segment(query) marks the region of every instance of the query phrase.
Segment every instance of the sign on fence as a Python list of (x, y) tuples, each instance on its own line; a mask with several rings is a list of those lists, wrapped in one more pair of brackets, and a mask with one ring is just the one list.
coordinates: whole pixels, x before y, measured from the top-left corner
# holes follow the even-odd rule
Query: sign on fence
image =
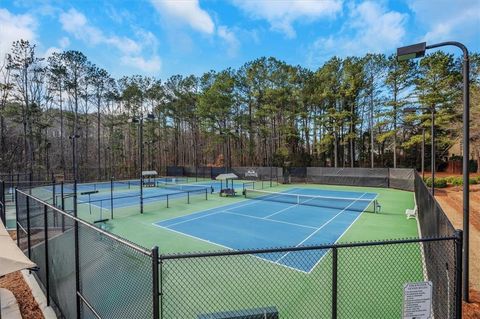
[(258, 178), (258, 174), (254, 169), (250, 169), (245, 173), (245, 177), (251, 177)]
[(404, 285), (403, 296), (403, 319), (426, 319), (431, 318), (432, 300), (432, 281), (424, 281), (426, 282), (407, 283)]

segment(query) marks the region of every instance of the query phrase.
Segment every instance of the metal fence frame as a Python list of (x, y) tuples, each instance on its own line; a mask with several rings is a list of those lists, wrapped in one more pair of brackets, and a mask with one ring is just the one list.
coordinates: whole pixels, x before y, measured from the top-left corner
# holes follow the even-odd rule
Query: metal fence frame
[[(336, 319), (338, 314), (338, 307), (341, 302), (338, 297), (338, 267), (339, 265), (338, 252), (348, 249), (356, 248), (382, 246), (383, 247), (405, 244), (413, 244), (417, 243), (421, 245), (423, 250), (422, 255), (430, 252), (423, 246), (428, 243), (435, 243), (452, 241), (455, 246), (455, 252), (454, 269), (455, 273), (454, 302), (454, 318), (458, 319), (462, 319), (462, 256), (463, 234), (462, 230), (457, 230), (449, 237), (414, 239), (408, 239), (381, 241), (345, 243), (340, 243), (312, 246), (289, 247), (285, 248), (245, 250), (233, 251), (225, 251), (205, 253), (196, 253), (161, 255), (158, 257), (160, 268), (168, 261), (175, 261), (189, 259), (200, 259), (220, 257), (227, 257), (249, 255), (284, 253), (290, 253), (315, 250), (319, 251), (324, 250), (332, 250), (332, 270), (331, 277), (332, 281), (331, 288), (331, 309), (332, 319)], [(163, 285), (161, 275), (160, 277), (160, 313), (163, 314), (163, 309), (164, 305), (163, 298), (164, 294), (162, 290)], [(432, 308), (435, 308), (435, 303), (439, 304), (445, 302), (445, 300), (434, 300)], [(433, 317), (438, 318), (435, 315), (436, 309), (431, 309), (434, 313)], [(438, 275), (433, 280), (439, 280)]]
[(6, 210), (5, 189), (5, 182), (2, 180), (0, 180), (0, 219), (5, 226), (6, 224)]
[[(78, 232), (80, 227), (85, 228), (104, 238), (114, 241), (116, 245), (127, 247), (136, 252), (145, 256), (149, 261), (152, 276), (151, 285), (148, 289), (152, 299), (152, 311), (151, 318), (155, 319), (159, 319), (159, 281), (154, 279), (158, 277), (159, 260), (158, 257), (158, 247), (156, 246), (148, 250), (120, 237), (92, 225), (61, 210), (46, 202), (34, 197), (26, 192), (16, 189), (16, 199), (17, 220), (16, 224), (17, 238), (17, 245), (20, 247), (25, 246), (20, 242), (22, 237), (20, 234), (26, 235), (27, 243), (25, 249), (29, 258), (32, 258), (32, 244), (33, 230), (30, 222), (32, 218), (37, 218), (39, 215), (32, 217), (30, 211), (33, 203), (38, 206), (42, 207), (44, 250), (44, 269), (40, 269), (44, 272), (44, 278), (38, 274), (34, 273), (37, 279), (40, 283), (46, 295), (47, 302), (47, 306), (52, 306), (60, 316), (64, 316), (63, 312), (59, 305), (61, 301), (53, 299), (50, 293), (52, 289), (49, 274), (49, 266), (51, 257), (49, 253), (49, 235), (48, 231), (51, 226), (51, 222), (48, 217), (50, 211), (60, 215), (64, 219), (73, 223), (73, 228), (76, 234), (75, 239), (75, 278), (76, 314), (77, 318), (82, 318), (87, 309), (90, 314), (97, 318), (104, 318), (107, 316), (102, 316), (92, 304), (91, 300), (82, 293), (84, 288), (80, 284), (80, 278), (79, 273), (83, 270), (79, 267), (79, 249), (84, 248), (79, 246)], [(21, 196), (25, 197), (26, 228), (22, 223), (19, 214), (22, 209), (20, 206), (22, 202), (19, 198)], [(74, 302), (71, 300), (62, 302)]]
[[(66, 224), (70, 224), (75, 233), (75, 280), (76, 314), (77, 318), (89, 317), (104, 318), (109, 317), (102, 314), (83, 292), (86, 288), (80, 284), (80, 274), (83, 270), (80, 266), (79, 250), (84, 248), (78, 233), (80, 228), (85, 229), (99, 237), (110, 240), (118, 246), (130, 249), (146, 257), (150, 271), (151, 285), (145, 288), (145, 294), (151, 296), (151, 319), (163, 318), (165, 279), (163, 272), (164, 264), (173, 261), (192, 259), (208, 260), (214, 258), (224, 258), (238, 256), (286, 252), (299, 252), (311, 250), (322, 250), (329, 249), (332, 253), (331, 280), (332, 284), (331, 309), (332, 318), (337, 318), (337, 309), (340, 301), (338, 297), (338, 275), (337, 270), (339, 265), (338, 252), (359, 247), (389, 246), (413, 243), (438, 245), (442, 242), (450, 241), (454, 244), (455, 250), (454, 270), (455, 274), (454, 297), (455, 301), (454, 310), (455, 318), (461, 318), (461, 308), (462, 240), (462, 232), (448, 226), (445, 231), (436, 233), (422, 231), (423, 239), (409, 239), (356, 243), (346, 243), (303, 247), (268, 249), (261, 249), (238, 251), (225, 251), (221, 252), (161, 255), (157, 247), (148, 250), (75, 217), (64, 210), (64, 201), (54, 205), (30, 195), (29, 190), (19, 190), (15, 191), (16, 214), (17, 244), (32, 258), (32, 248), (35, 244), (35, 235), (40, 233), (45, 243), (43, 256), (44, 260), (44, 266), (41, 274), (36, 274), (37, 279), (42, 285), (47, 297), (47, 304), (51, 305), (62, 315), (61, 303), (52, 295), (51, 291), (56, 289), (50, 278), (49, 260), (55, 257), (55, 250), (49, 250), (49, 228), (52, 222), (48, 215), (53, 213), (61, 218), (61, 227), (57, 226), (64, 233)], [(429, 218), (444, 214), (440, 207), (433, 197), (428, 197), (426, 201), (419, 201), (419, 196), (426, 197), (425, 191), (429, 191), (417, 173), (415, 177), (415, 191), (417, 198), (419, 213), (419, 221), (420, 225), (426, 223)], [(442, 280), (434, 266), (429, 266), (429, 263), (440, 257), (441, 252), (432, 252), (424, 247), (424, 261), (426, 265), (427, 277)], [(41, 227), (34, 220), (40, 216), (44, 218)], [(22, 197), (19, 203), (18, 196)], [(90, 316), (84, 314), (88, 312)]]

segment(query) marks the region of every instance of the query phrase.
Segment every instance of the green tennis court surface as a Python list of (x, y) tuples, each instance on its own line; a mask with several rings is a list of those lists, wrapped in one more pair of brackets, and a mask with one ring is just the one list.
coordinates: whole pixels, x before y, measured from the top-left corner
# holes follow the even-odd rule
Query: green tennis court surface
[[(318, 260), (318, 249), (289, 253), (289, 260), (296, 265), (297, 270), (267, 261), (277, 256), (266, 254), (258, 256), (246, 255), (169, 260), (164, 261), (162, 270), (164, 278), (163, 297), (165, 317), (184, 318), (195, 318), (201, 314), (260, 307), (276, 306), (282, 318), (305, 318), (307, 314), (317, 313), (319, 318), (330, 317), (332, 273), (332, 251), (321, 251), (323, 256), (315, 267), (302, 261)], [(424, 280), (420, 245), (411, 244), (379, 249), (374, 246), (338, 251), (339, 298), (348, 298), (349, 302), (340, 303), (339, 313), (346, 317), (350, 314), (361, 313), (373, 318), (383, 313), (397, 313), (401, 317), (402, 288), (404, 283)], [(159, 246), (161, 254), (224, 251), (229, 250), (218, 244), (159, 227), (153, 224), (181, 218), (191, 219), (198, 212), (262, 201), (247, 199), (241, 196), (230, 198), (221, 197), (216, 194), (209, 194), (208, 200), (195, 198), (188, 204), (181, 198), (173, 199), (170, 208), (166, 208), (161, 202), (145, 203), (143, 215), (139, 213), (139, 204), (116, 208), (114, 219), (97, 225), (146, 248)], [(364, 212), (338, 237), (338, 242), (351, 242), (418, 237), (416, 220), (405, 218), (405, 209), (414, 207), (414, 193), (390, 189), (357, 187), (302, 185), (281, 185), (267, 190), (275, 192), (287, 192), (292, 189), (305, 195), (309, 190), (350, 192), (357, 193), (374, 193), (382, 207), (380, 213)], [(91, 221), (98, 219), (99, 210), (89, 211), (87, 207), (79, 205), (79, 217)], [(298, 271), (298, 268), (308, 269), (309, 273)], [(103, 256), (109, 256), (107, 246)], [(139, 274), (132, 270), (132, 278)], [(97, 274), (99, 278), (110, 274)], [(180, 303), (182, 307), (174, 306)]]

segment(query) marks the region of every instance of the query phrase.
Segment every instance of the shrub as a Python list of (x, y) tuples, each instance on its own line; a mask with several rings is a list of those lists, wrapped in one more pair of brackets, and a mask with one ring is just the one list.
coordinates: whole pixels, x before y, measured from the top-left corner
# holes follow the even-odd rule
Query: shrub
[[(462, 176), (458, 176), (453, 179), (452, 180), (451, 184), (455, 186), (462, 186), (463, 184), (463, 178)], [(472, 185), (479, 184), (480, 182), (478, 176), (477, 178), (473, 177), (472, 179), (472, 176), (469, 180), (469, 184)]]
[(457, 186), (462, 186), (463, 184), (463, 177), (459, 176), (460, 177), (455, 177), (452, 181), (452, 185)]
[(454, 181), (456, 177), (454, 176), (449, 176), (444, 179), (446, 180), (448, 184), (453, 184), (453, 180)]
[[(444, 178), (435, 178), (435, 187), (438, 188), (443, 188), (447, 187), (447, 180)], [(428, 187), (431, 187), (432, 185), (432, 179), (433, 178), (430, 177), (426, 178), (425, 182)]]

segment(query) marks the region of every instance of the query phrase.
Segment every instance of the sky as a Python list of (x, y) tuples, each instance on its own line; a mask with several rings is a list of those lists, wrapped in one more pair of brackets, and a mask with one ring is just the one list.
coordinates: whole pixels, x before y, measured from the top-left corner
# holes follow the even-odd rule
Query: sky
[[(375, 53), (394, 54), (397, 47), (424, 41), (431, 43), (453, 40), (463, 42), (471, 51), (480, 52), (480, 0), (307, 0), (80, 0), (76, 1), (34, 0), (0, 0), (0, 53), (2, 57), (9, 51), (12, 42), (21, 38), (36, 44), (38, 56), (47, 57), (52, 53), (67, 50), (78, 50), (84, 53), (90, 61), (109, 72), (115, 77), (138, 74), (153, 76), (164, 79), (176, 74), (187, 75), (200, 75), (210, 70), (220, 70), (231, 67), (235, 69), (247, 62), (265, 56), (272, 56), (293, 65), (299, 65), (315, 70), (333, 56), (361, 56), (368, 52)], [(450, 53), (459, 53), (453, 48)]]

